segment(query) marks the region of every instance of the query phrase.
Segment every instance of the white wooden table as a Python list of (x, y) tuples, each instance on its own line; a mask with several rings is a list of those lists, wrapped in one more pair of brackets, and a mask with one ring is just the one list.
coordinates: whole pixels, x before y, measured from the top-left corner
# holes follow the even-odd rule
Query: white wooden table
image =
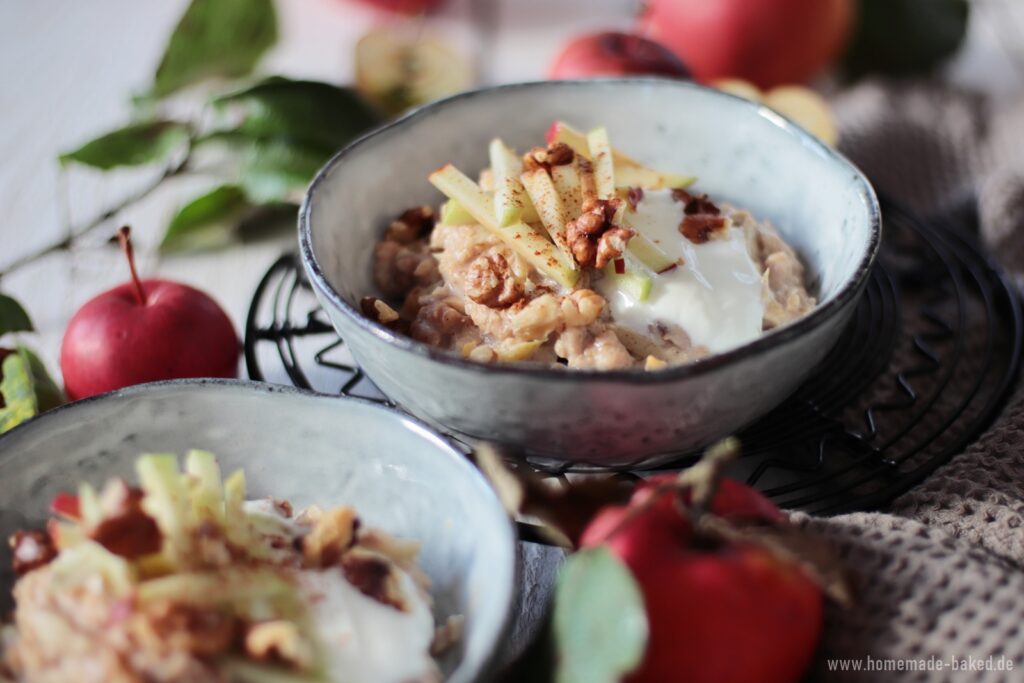
[[(129, 120), (129, 95), (146, 88), (169, 34), (188, 1), (87, 0), (2, 0), (0, 14), (0, 271), (23, 255), (61, 239), (71, 225), (82, 225), (152, 177), (145, 170), (102, 174), (75, 168), (61, 174), (57, 154)], [(241, 332), (250, 298), (265, 269), (295, 241), (290, 231), (277, 239), (204, 254), (159, 258), (154, 249), (170, 216), (183, 201), (214, 183), (209, 177), (178, 178), (145, 201), (116, 216), (72, 250), (55, 253), (0, 278), (0, 288), (22, 300), (34, 319), (39, 334), (26, 337), (56, 373), (61, 336), (71, 314), (89, 297), (126, 279), (127, 271), (120, 252), (105, 243), (119, 225), (129, 223), (134, 227), (142, 274), (181, 280), (207, 291), (222, 303)], [(477, 56), (483, 83), (543, 78), (545, 67), (568, 36), (590, 29), (629, 26), (635, 0), (493, 0), (491, 8), (498, 29), (483, 39), (476, 29), (481, 0), (451, 0), (447, 14), (438, 21), (438, 29), (464, 50)], [(351, 80), (351, 45), (381, 17), (364, 7), (341, 0), (279, 0), (283, 40), (263, 62), (262, 71), (340, 82)], [(1024, 4), (1013, 0), (985, 0), (986, 11), (976, 11), (966, 50), (947, 72), (952, 80), (989, 91), (1005, 102), (1020, 96), (1021, 72), (1009, 57), (1010, 47), (996, 41), (994, 25), (1012, 11), (1024, 28)], [(542, 611), (553, 565), (551, 553), (524, 545), (523, 611), (529, 623)]]

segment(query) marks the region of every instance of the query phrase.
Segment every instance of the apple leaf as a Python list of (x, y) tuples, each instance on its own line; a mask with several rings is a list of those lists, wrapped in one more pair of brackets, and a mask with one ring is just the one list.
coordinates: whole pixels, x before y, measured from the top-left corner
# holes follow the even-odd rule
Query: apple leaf
[(859, 0), (857, 24), (843, 60), (844, 72), (853, 79), (870, 73), (881, 73), (891, 75), (908, 75), (928, 71), (941, 63), (957, 51), (966, 34), (970, 3), (966, 0)]
[(164, 251), (189, 251), (215, 248), (229, 244), (233, 240), (236, 224), (253, 207), (243, 189), (239, 185), (226, 184), (217, 187), (191, 201), (180, 209), (169, 225), (160, 247)]
[(154, 77), (151, 94), (156, 97), (163, 97), (183, 87), (214, 77), (238, 77), (250, 73), (266, 50), (276, 43), (278, 35), (277, 18), (272, 0), (193, 0), (174, 30)]
[(237, 157), (241, 174), (240, 183), (250, 200), (257, 203), (297, 200), (316, 172), (329, 158), (328, 152), (293, 143), (285, 138), (262, 138), (235, 131), (220, 131), (205, 136), (196, 142), (200, 145), (223, 144)]
[(29, 316), (20, 303), (11, 297), (0, 293), (0, 335), (12, 332), (29, 332), (34, 330), (33, 325)]
[(600, 546), (575, 553), (563, 565), (557, 582), (553, 620), (557, 662), (556, 682), (561, 683), (615, 683), (639, 665), (646, 647), (648, 628), (642, 593), (628, 568), (605, 547)]
[(123, 166), (136, 166), (160, 160), (166, 157), (174, 150), (184, 145), (189, 136), (188, 127), (182, 123), (164, 120), (132, 124), (106, 134), (87, 143), (73, 151), (62, 154), (60, 158), (62, 163), (75, 162), (105, 170)]
[(14, 352), (8, 354), (0, 365), (0, 434), (5, 432), (34, 417), (41, 412), (57, 406), (64, 402), (63, 393), (49, 375), (40, 359), (27, 348), (19, 346)]
[(540, 532), (556, 544), (570, 547), (576, 544), (588, 524), (598, 511), (605, 506), (626, 503), (634, 488), (628, 480), (617, 476), (596, 476), (584, 478), (556, 487), (551, 485), (525, 466), (512, 469), (492, 446), (483, 443), (474, 454), (477, 465), (489, 480), (507, 510), (513, 514), (523, 514), (535, 517), (545, 524)]
[(292, 80), (281, 77), (272, 77), (244, 89), (215, 98), (214, 103), (219, 109), (238, 108), (243, 120), (237, 130), (252, 137), (284, 139), (301, 146), (332, 153), (356, 137), (382, 122), (382, 115), (353, 90), (321, 82)]

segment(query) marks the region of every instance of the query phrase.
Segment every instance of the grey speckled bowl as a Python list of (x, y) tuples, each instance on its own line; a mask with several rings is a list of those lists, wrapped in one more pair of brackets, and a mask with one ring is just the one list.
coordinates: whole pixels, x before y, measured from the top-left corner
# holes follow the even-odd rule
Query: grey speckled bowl
[[(513, 602), (516, 547), (512, 525), (488, 485), (467, 459), (419, 422), (377, 405), (355, 400), (340, 401), (293, 390), (252, 383), (221, 380), (186, 380), (133, 387), (56, 409), (0, 437), (0, 537), (5, 538), (17, 528), (40, 525), (46, 518), (48, 502), (57, 491), (74, 490), (81, 480), (101, 484), (112, 475), (134, 478), (133, 461), (140, 452), (184, 452), (191, 447), (214, 451), (225, 472), (244, 467), (252, 496), (272, 495), (292, 501), (297, 506), (353, 504), (366, 522), (402, 537), (422, 540), (422, 564), (433, 582), (437, 618), (460, 612), (466, 616), (466, 633), (460, 647), (441, 663), (450, 680), (466, 683), (484, 678), (496, 650), (504, 641)], [(0, 546), (0, 614), (6, 613), (12, 580), (7, 543)]]
[[(312, 182), (298, 222), (301, 256), (315, 292), (357, 361), (385, 394), (415, 414), (453, 431), (514, 444), (549, 459), (602, 465), (653, 464), (664, 454), (702, 446), (757, 419), (787, 397), (814, 369), (840, 335), (861, 294), (881, 238), (878, 203), (865, 177), (842, 157), (778, 115), (756, 104), (690, 83), (650, 79), (630, 79), (517, 84), (463, 94), (420, 109), (350, 145), (334, 157)], [(698, 175), (698, 189), (771, 220), (803, 256), (819, 306), (805, 318), (736, 349), (693, 364), (654, 373), (639, 371), (568, 371), (525, 365), (483, 366), (412, 341), (364, 318), (357, 309), (360, 297), (375, 293), (370, 271), (374, 244), (390, 219), (408, 206), (442, 199), (426, 180), (427, 173), (449, 161), (472, 175), (487, 163), (487, 142), (496, 135), (521, 149), (537, 144), (554, 119), (564, 119), (582, 128), (605, 124), (616, 147), (656, 168)]]

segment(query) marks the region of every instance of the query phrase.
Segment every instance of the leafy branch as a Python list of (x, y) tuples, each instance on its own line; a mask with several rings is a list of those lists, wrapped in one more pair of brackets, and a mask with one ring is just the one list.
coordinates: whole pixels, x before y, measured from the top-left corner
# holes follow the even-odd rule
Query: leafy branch
[[(229, 244), (241, 236), (254, 217), (294, 213), (299, 197), (317, 169), (340, 147), (381, 121), (381, 113), (350, 89), (323, 82), (291, 80), (277, 75), (254, 80), (251, 76), (262, 56), (278, 39), (277, 19), (272, 0), (192, 0), (171, 36), (148, 91), (137, 99), (146, 116), (60, 155), (62, 165), (80, 165), (99, 171), (166, 163), (165, 171), (153, 182), (82, 225), (70, 228), (62, 239), (16, 260), (5, 268), (8, 273), (55, 252), (70, 248), (77, 240), (103, 226), (123, 210), (144, 199), (174, 178), (196, 170), (197, 157), (217, 159), (214, 187), (182, 205), (170, 221), (160, 248), (165, 251), (202, 249)], [(209, 100), (211, 115), (185, 121), (160, 115), (163, 100), (210, 79), (228, 82)], [(247, 84), (231, 79), (247, 78)]]

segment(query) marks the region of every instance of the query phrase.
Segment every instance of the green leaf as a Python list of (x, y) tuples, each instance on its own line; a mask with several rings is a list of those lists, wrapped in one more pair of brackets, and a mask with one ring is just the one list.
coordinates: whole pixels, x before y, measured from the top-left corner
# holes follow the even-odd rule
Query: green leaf
[(243, 189), (237, 185), (226, 184), (215, 188), (190, 202), (181, 208), (168, 227), (160, 248), (165, 251), (186, 251), (208, 249), (227, 245), (232, 241), (236, 224), (252, 206)]
[(371, 129), (383, 121), (382, 115), (353, 90), (315, 81), (295, 81), (279, 77), (272, 77), (245, 89), (219, 97), (214, 102), (219, 108), (236, 107), (241, 110), (243, 120), (237, 131), (258, 138), (285, 139), (295, 144), (332, 153), (359, 135)]
[(30, 318), (25, 310), (16, 300), (9, 296), (0, 294), (0, 336), (10, 332), (33, 331), (33, 325)]
[(121, 166), (135, 166), (163, 159), (175, 149), (183, 145), (188, 137), (188, 127), (184, 124), (172, 121), (161, 120), (135, 124), (113, 131), (85, 144), (76, 150), (60, 155), (61, 163), (72, 161), (105, 170)]
[(894, 75), (907, 75), (925, 72), (937, 66), (957, 51), (966, 34), (969, 9), (968, 0), (860, 0), (856, 27), (843, 61), (845, 74), (853, 79), (871, 73)]
[(220, 143), (225, 145), (238, 157), (242, 186), (251, 201), (261, 203), (297, 200), (319, 168), (323, 166), (330, 156), (327, 152), (281, 139), (253, 137), (245, 133), (230, 131), (222, 131), (205, 136), (198, 143), (203, 145)]
[(553, 621), (558, 661), (556, 679), (559, 683), (615, 683), (640, 664), (647, 642), (647, 622), (642, 593), (628, 568), (604, 546), (579, 551), (570, 557), (560, 571), (556, 591)]
[(0, 433), (5, 432), (45, 411), (64, 402), (63, 393), (49, 375), (40, 359), (27, 348), (19, 346), (16, 350), (5, 357), (0, 368), (0, 396), (3, 404), (0, 408)]
[(177, 25), (155, 74), (151, 95), (163, 97), (181, 88), (212, 77), (238, 77), (250, 73), (262, 55), (277, 41), (278, 33), (276, 16), (272, 0), (193, 0)]

